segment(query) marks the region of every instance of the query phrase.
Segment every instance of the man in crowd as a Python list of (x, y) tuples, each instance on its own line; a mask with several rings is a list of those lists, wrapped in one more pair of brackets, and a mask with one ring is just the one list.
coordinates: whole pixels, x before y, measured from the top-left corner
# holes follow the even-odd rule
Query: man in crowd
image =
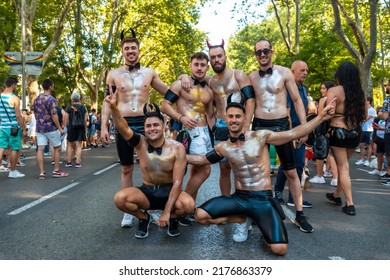
[[(19, 158), (19, 153), (21, 146), (22, 137), (27, 135), (25, 123), (20, 110), (20, 100), (14, 93), (18, 82), (16, 78), (12, 77), (7, 77), (4, 82), (5, 88), (1, 93), (0, 98), (1, 99), (0, 104), (0, 155), (2, 158), (4, 150), (10, 148), (11, 151), (10, 156), (10, 170), (8, 176), (10, 178), (20, 178), (26, 175), (16, 170), (16, 165)], [(14, 128), (19, 127), (19, 128), (15, 135), (10, 131)]]

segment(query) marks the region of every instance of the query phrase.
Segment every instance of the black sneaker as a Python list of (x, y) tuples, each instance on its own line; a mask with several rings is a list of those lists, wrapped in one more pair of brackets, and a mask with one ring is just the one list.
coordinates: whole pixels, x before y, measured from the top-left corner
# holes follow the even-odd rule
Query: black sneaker
[(139, 219), (138, 228), (136, 234), (135, 232), (135, 237), (140, 239), (145, 238), (148, 236), (148, 229), (150, 224), (152, 220), (150, 215), (146, 212), (145, 213), (147, 217), (146, 219)]
[(382, 179), (380, 180), (390, 180), (390, 175), (387, 173), (386, 173), (378, 178)]
[(346, 206), (342, 207), (342, 212), (346, 213), (348, 215), (356, 215), (356, 211), (355, 210), (354, 205), (348, 205), (350, 206), (344, 205)]
[(182, 217), (178, 218), (178, 221), (181, 226), (187, 227), (192, 225), (192, 222), (186, 217)]
[(339, 198), (334, 197), (334, 193), (326, 193), (326, 198), (330, 201), (334, 202), (336, 205), (340, 206), (342, 205), (342, 201), (340, 196)]
[(303, 215), (300, 216), (295, 218), (294, 223), (301, 231), (306, 233), (310, 233), (314, 231), (313, 227), (307, 222), (307, 217)]
[(390, 186), (390, 180), (385, 181), (381, 182), (382, 185), (386, 186)]
[(275, 197), (278, 201), (280, 204), (284, 204), (285, 202), (283, 198), (282, 192), (276, 191), (275, 193)]
[[(313, 204), (308, 201), (303, 199), (302, 203), (302, 207), (305, 208), (312, 208)], [(289, 196), (289, 200), (287, 204), (288, 206), (295, 207), (295, 205), (292, 198), (290, 197)]]
[(174, 237), (180, 235), (179, 226), (179, 219), (177, 218), (171, 218), (169, 222), (167, 233), (169, 236)]

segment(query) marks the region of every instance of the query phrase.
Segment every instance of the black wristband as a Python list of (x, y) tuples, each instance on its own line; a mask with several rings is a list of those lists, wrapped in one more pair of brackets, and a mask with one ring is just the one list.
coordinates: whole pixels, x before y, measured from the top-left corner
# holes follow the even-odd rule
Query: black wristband
[(133, 135), (127, 142), (127, 144), (133, 147), (136, 147), (140, 142), (141, 137), (140, 134), (137, 133), (133, 133)]
[(255, 98), (255, 95), (254, 90), (252, 85), (250, 85), (243, 87), (241, 90), (242, 94), (244, 95), (246, 101), (247, 100), (253, 98)]
[(179, 96), (169, 89), (168, 90), (165, 95), (164, 98), (166, 100), (167, 100), (173, 104), (178, 100)]
[(213, 150), (207, 153), (206, 155), (206, 159), (212, 164), (216, 163), (221, 161), (224, 157), (221, 156), (216, 153), (215, 149), (213, 149)]

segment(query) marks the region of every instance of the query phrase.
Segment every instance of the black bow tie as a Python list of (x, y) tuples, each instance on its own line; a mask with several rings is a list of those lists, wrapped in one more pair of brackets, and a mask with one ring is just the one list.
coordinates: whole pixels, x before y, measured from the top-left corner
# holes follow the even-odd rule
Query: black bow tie
[(245, 137), (244, 133), (241, 133), (237, 138), (233, 137), (230, 135), (229, 136), (230, 141), (233, 143), (237, 142), (239, 139), (239, 141), (243, 141), (243, 142), (245, 141)]
[(194, 84), (195, 86), (199, 84), (202, 86), (200, 87), (205, 87), (207, 85), (206, 81), (200, 81), (196, 79), (192, 78), (194, 82)]
[(149, 144), (148, 147), (148, 153), (153, 153), (155, 150), (157, 154), (160, 155), (161, 155), (163, 146), (164, 144), (159, 147), (153, 147), (153, 146)]
[(137, 69), (140, 69), (140, 63), (138, 62), (134, 65), (127, 65), (130, 67), (128, 69), (130, 73), (133, 69), (139, 70)]
[(266, 71), (260, 70), (259, 69), (259, 73), (260, 77), (264, 77), (266, 73), (267, 74), (270, 74), (271, 76), (273, 72), (272, 67), (269, 67)]

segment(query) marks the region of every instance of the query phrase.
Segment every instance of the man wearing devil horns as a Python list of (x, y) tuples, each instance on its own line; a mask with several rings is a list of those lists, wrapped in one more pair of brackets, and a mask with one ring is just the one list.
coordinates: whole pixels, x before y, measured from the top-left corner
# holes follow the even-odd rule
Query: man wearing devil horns
[(186, 155), (184, 146), (175, 140), (164, 137), (164, 118), (156, 104), (151, 105), (145, 104), (143, 109), (144, 113), (144, 124), (145, 136), (129, 128), (126, 119), (121, 115), (118, 105), (118, 93), (116, 92), (106, 97), (104, 101), (110, 109), (116, 128), (123, 138), (127, 145), (135, 148), (139, 159), (143, 182), (141, 187), (128, 186), (117, 193), (114, 198), (115, 205), (122, 211), (133, 215), (139, 219), (138, 228), (135, 234), (135, 238), (146, 238), (149, 234), (149, 228), (152, 218), (146, 210), (153, 209), (164, 210), (156, 223), (160, 227), (164, 227), (168, 226), (167, 234), (170, 236), (176, 236), (180, 235), (178, 217), (184, 216), (193, 212), (195, 205), (194, 201), (190, 195), (181, 191), (185, 171), (186, 161)]
[[(256, 104), (252, 126), (252, 130), (269, 129), (275, 131), (284, 131), (290, 129), (289, 114), (287, 106), (287, 95), (289, 94), (301, 124), (306, 124), (306, 112), (293, 75), (290, 69), (272, 63), (273, 50), (271, 42), (265, 39), (261, 39), (256, 42), (254, 49), (256, 58), (259, 64), (259, 70), (252, 72), (249, 76), (255, 92)], [(285, 173), (288, 181), (289, 190), (292, 196), (296, 211), (296, 217), (293, 223), (303, 232), (309, 233), (314, 231), (313, 227), (308, 223), (307, 218), (303, 213), (302, 202), (303, 202), (301, 186), (297, 172), (295, 163), (293, 143), (289, 142), (275, 147), (281, 162), (281, 167)], [(300, 145), (306, 142), (308, 135), (302, 137), (298, 140)]]
[[(121, 34), (122, 45), (121, 52), (124, 59), (124, 65), (110, 71), (109, 72), (106, 79), (106, 94), (117, 93), (117, 106), (119, 111), (133, 130), (144, 135), (144, 121), (143, 106), (148, 102), (150, 95), (150, 86), (163, 95), (168, 91), (168, 86), (160, 79), (158, 75), (153, 69), (140, 65), (139, 61), (140, 51), (139, 46), (140, 44), (132, 28), (132, 36), (125, 37), (123, 30)], [(116, 131), (116, 146), (121, 165), (121, 185), (122, 189), (133, 186), (133, 182), (132, 177), (134, 165), (134, 148), (128, 145), (122, 135)], [(103, 102), (102, 108), (101, 129), (101, 135), (102, 141), (106, 144), (110, 144), (110, 135), (107, 128), (108, 120), (111, 110), (107, 103)], [(133, 226), (134, 221), (133, 217), (125, 212), (121, 225), (125, 228)]]

